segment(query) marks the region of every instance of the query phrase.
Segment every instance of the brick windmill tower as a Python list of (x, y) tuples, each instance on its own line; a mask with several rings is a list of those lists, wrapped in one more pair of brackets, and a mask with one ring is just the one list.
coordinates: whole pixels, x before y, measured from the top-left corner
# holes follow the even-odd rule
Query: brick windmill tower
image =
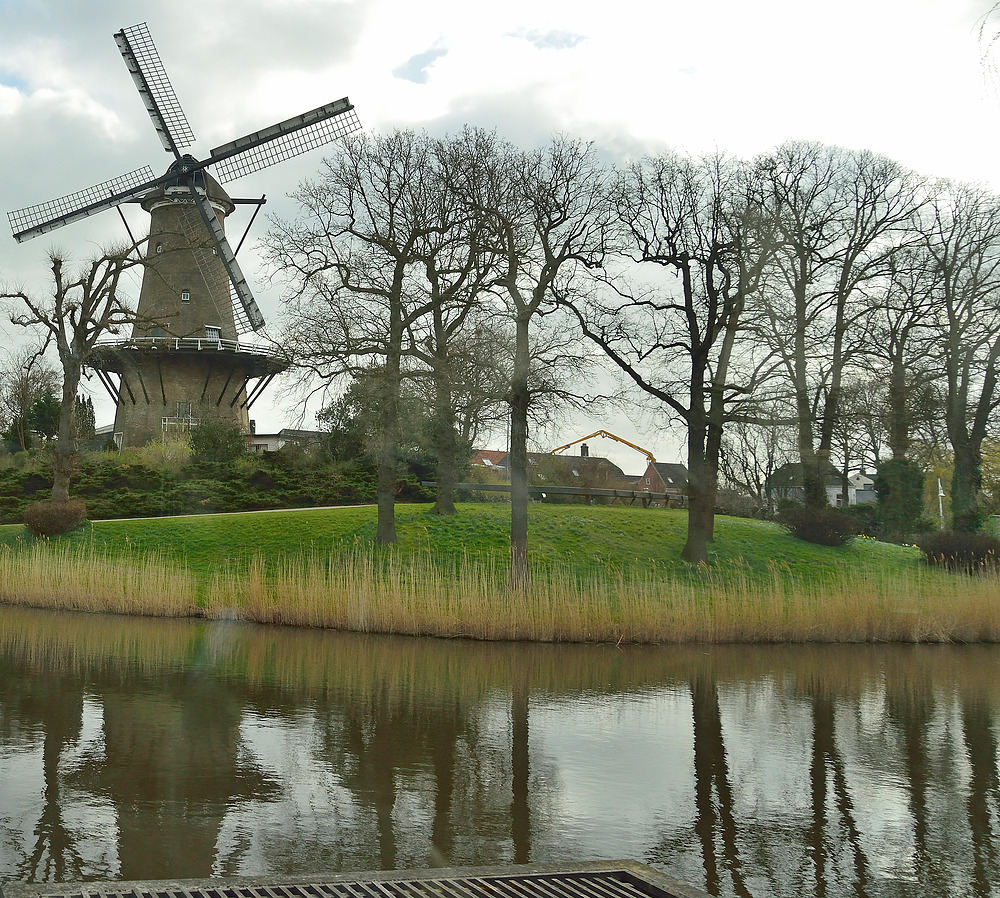
[(139, 202), (151, 216), (146, 262), (133, 331), (128, 339), (105, 342), (90, 364), (116, 403), (115, 435), (120, 446), (141, 446), (167, 432), (186, 431), (204, 421), (221, 421), (249, 432), (249, 408), (274, 377), (289, 365), (283, 354), (244, 339), (265, 323), (224, 232), (225, 219), (241, 201), (231, 199), (221, 184), (326, 144), (361, 127), (347, 97), (213, 149), (204, 161), (182, 152), (195, 140), (144, 23), (122, 29), (114, 37), (165, 150), (175, 157), (165, 174), (157, 178), (147, 166), (75, 194), (8, 214), (18, 243), (126, 202)]

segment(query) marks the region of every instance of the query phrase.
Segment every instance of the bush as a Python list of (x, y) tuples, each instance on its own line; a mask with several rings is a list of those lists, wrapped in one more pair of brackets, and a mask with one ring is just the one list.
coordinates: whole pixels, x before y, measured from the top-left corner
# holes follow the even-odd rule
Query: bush
[(875, 538), (879, 537), (883, 531), (883, 528), (878, 505), (869, 503), (865, 503), (851, 506), (845, 509), (845, 513), (851, 516), (857, 523), (859, 535)]
[(720, 488), (717, 492), (715, 509), (716, 514), (747, 518), (760, 518), (763, 510), (760, 503), (756, 498), (734, 489)]
[(923, 513), (923, 493), (925, 477), (919, 466), (914, 461), (904, 458), (893, 458), (880, 465), (874, 483), (884, 529), (889, 534), (900, 535), (918, 532)]
[(69, 532), (81, 526), (88, 516), (85, 504), (79, 500), (71, 500), (64, 502), (46, 500), (30, 504), (24, 511), (24, 524), (33, 535), (43, 537)]
[(796, 538), (815, 544), (829, 546), (843, 546), (863, 531), (863, 527), (860, 521), (842, 510), (830, 507), (819, 509), (807, 508), (800, 505), (785, 505), (778, 511), (777, 521)]
[(918, 546), (924, 553), (928, 564), (952, 571), (968, 573), (995, 572), (1000, 571), (1000, 539), (984, 533), (974, 533), (963, 531), (940, 531), (921, 537), (918, 541)]
[(190, 444), (192, 461), (197, 464), (227, 464), (247, 453), (246, 440), (238, 427), (222, 421), (204, 420), (191, 433)]

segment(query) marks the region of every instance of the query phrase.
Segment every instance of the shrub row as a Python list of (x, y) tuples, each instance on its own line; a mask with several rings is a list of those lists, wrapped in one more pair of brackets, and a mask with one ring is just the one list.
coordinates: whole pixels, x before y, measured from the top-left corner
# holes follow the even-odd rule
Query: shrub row
[[(330, 504), (355, 504), (374, 501), (376, 490), (375, 471), (353, 462), (334, 462), (276, 456), (244, 456), (230, 463), (187, 463), (158, 469), (121, 453), (80, 453), (71, 485), (71, 495), (86, 501), (90, 519), (269, 509), (283, 507), (307, 507)], [(20, 523), (29, 504), (51, 498), (51, 461), (43, 454), (33, 458), (27, 469), (10, 464), (0, 468), (0, 523)], [(402, 478), (400, 499), (426, 499), (414, 478)]]
[(1000, 539), (981, 532), (947, 531), (941, 531), (920, 537), (917, 544), (923, 552), (927, 561), (930, 565), (944, 568), (951, 571), (974, 574), (979, 573), (1000, 571)]

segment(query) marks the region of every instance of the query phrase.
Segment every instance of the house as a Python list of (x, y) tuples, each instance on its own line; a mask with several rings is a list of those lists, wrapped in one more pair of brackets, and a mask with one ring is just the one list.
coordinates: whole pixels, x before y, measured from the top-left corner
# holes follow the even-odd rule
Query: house
[(274, 452), (289, 444), (293, 444), (301, 446), (314, 445), (319, 445), (328, 434), (324, 432), (285, 428), (276, 433), (258, 434), (252, 430), (246, 437), (249, 451), (255, 453)]
[(671, 494), (676, 497), (668, 500), (666, 504), (672, 507), (680, 507), (684, 505), (688, 482), (688, 471), (684, 465), (675, 463), (650, 462), (637, 483), (637, 488), (656, 493), (662, 493)]
[[(843, 494), (843, 475), (832, 464), (827, 466), (825, 477), (825, 486), (828, 502), (831, 506), (840, 507), (876, 502), (877, 498), (873, 488), (874, 480), (864, 472), (848, 477), (848, 494), (845, 502)], [(804, 492), (802, 466), (800, 462), (784, 464), (774, 471), (767, 481), (766, 488), (772, 501), (804, 501)]]
[(503, 469), (503, 463), (507, 456), (507, 452), (502, 450), (475, 449), (469, 462), (471, 466), (482, 467), (489, 469)]
[[(633, 490), (635, 486), (618, 466), (606, 458), (590, 456), (585, 443), (579, 455), (558, 454), (531, 452), (527, 453), (528, 483), (535, 488), (548, 486), (559, 487), (577, 487), (581, 489), (610, 489)], [(505, 483), (509, 478), (509, 453), (493, 450), (475, 450), (470, 460), (471, 465), (500, 476)], [(574, 501), (584, 501), (584, 497), (576, 496)], [(600, 497), (599, 501), (603, 501), (608, 497)], [(497, 476), (488, 479), (495, 481)]]
[(587, 487), (598, 489), (633, 489), (622, 469), (606, 458), (588, 455), (585, 443), (581, 455), (573, 455), (542, 453), (528, 453), (528, 471), (529, 481), (541, 484)]
[(869, 474), (862, 470), (862, 471), (852, 475), (848, 478), (851, 485), (855, 491), (855, 504), (861, 505), (866, 504), (875, 504), (878, 500), (877, 492), (875, 491), (873, 475)]

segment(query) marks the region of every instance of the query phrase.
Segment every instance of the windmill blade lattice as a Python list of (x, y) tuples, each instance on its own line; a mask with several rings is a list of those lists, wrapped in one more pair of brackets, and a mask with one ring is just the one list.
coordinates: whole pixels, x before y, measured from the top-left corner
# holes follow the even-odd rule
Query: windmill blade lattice
[(194, 144), (195, 137), (176, 96), (145, 23), (141, 23), (123, 29), (114, 35), (116, 42), (128, 68), (165, 150), (180, 158), (180, 150)]
[(329, 143), (361, 127), (353, 106), (346, 97), (255, 132), (216, 148), (204, 162), (180, 151), (194, 142), (194, 135), (172, 87), (145, 22), (122, 29), (113, 36), (161, 142), (177, 158), (165, 175), (156, 178), (148, 166), (67, 196), (8, 214), (13, 233), (20, 242), (133, 199), (153, 197), (159, 187), (169, 193), (186, 186), (230, 279), (236, 323), (258, 330), (264, 326), (263, 318), (205, 190), (208, 165), (217, 172), (219, 180), (229, 181)]
[(189, 248), (190, 256), (197, 271), (196, 284), (199, 280), (217, 313), (220, 323), (225, 321), (224, 307), (231, 308), (235, 326), (238, 333), (246, 333), (253, 329), (238, 297), (232, 289), (231, 280), (225, 267), (220, 272), (217, 264), (213, 264), (217, 257), (217, 250), (214, 239), (210, 239), (205, 227), (202, 211), (194, 202), (178, 205), (181, 229)]
[(193, 184), (188, 184), (191, 194), (202, 215), (203, 220), (210, 233), (229, 276), (233, 291), (236, 295), (254, 331), (261, 329), (265, 322), (225, 235), (223, 228), (219, 223), (211, 203), (205, 194), (199, 191)]
[(8, 218), (15, 239), (20, 242), (113, 207), (144, 194), (157, 185), (162, 179), (157, 179), (149, 165), (75, 193), (8, 213)]
[(206, 163), (212, 166), (220, 182), (227, 182), (322, 146), (360, 129), (361, 125), (354, 108), (348, 98), (343, 98), (213, 149)]

